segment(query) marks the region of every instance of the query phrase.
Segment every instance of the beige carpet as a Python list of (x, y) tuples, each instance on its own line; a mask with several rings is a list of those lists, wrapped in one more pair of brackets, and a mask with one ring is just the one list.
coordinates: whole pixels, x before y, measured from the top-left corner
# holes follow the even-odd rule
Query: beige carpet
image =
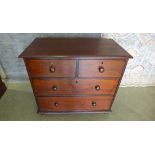
[(0, 120), (23, 120), (48, 121), (52, 120), (61, 121), (105, 121), (117, 120), (118, 121), (123, 120), (127, 121), (128, 120), (155, 120), (155, 87), (142, 87), (120, 88), (117, 95), (112, 108), (112, 113), (104, 114), (103, 113), (97, 114), (81, 114), (83, 113), (75, 114), (60, 114), (44, 115), (40, 115), (36, 113), (37, 108), (36, 107), (35, 100), (29, 83), (10, 83), (6, 85), (8, 85), (8, 89), (4, 96), (0, 99)]

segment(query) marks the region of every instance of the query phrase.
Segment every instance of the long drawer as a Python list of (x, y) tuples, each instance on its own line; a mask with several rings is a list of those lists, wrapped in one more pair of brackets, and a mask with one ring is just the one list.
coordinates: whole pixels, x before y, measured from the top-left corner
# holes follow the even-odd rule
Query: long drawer
[(92, 97), (94, 96), (90, 96), (88, 97), (39, 97), (37, 98), (38, 104), (39, 112), (61, 112), (78, 111), (106, 111), (110, 110), (110, 108), (112, 100), (112, 96), (98, 96)]
[(62, 79), (54, 78), (52, 79), (34, 79), (32, 82), (35, 92), (37, 96), (41, 96), (58, 95), (104, 95), (109, 94), (113, 95), (114, 94), (118, 84), (118, 80), (114, 79)]

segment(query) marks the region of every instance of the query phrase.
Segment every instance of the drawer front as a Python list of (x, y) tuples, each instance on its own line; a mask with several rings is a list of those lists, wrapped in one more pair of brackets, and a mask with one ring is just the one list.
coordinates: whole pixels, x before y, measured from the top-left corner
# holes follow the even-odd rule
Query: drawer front
[(80, 60), (79, 63), (79, 77), (120, 77), (122, 73), (125, 63), (125, 61), (123, 60)]
[(118, 80), (113, 80), (95, 79), (56, 79), (34, 79), (32, 83), (36, 94), (37, 94), (37, 96), (57, 95), (76, 95), (80, 94), (85, 95), (93, 95), (114, 94), (118, 84)]
[(76, 61), (74, 60), (27, 60), (27, 64), (29, 72), (31, 77), (73, 77), (75, 76), (76, 66)]
[(103, 111), (110, 110), (111, 100), (112, 102), (112, 96), (98, 96), (94, 97), (90, 96), (91, 97), (38, 97), (38, 101), (39, 111), (46, 112), (56, 112), (79, 111)]

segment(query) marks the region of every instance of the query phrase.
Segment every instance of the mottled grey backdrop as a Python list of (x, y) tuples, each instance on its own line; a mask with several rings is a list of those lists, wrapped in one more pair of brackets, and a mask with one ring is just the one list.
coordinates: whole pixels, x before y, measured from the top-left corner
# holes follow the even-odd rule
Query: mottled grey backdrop
[(104, 33), (103, 36), (105, 38), (111, 38), (113, 39), (125, 49), (133, 56), (133, 59), (130, 59), (129, 61), (122, 80), (121, 85), (128, 86), (150, 86), (155, 85), (155, 33)]
[(94, 38), (98, 38), (100, 37), (100, 33), (63, 33), (65, 34), (60, 33), (56, 34), (52, 33), (45, 34), (39, 33), (40, 34), (32, 33), (28, 34), (16, 33), (6, 33), (4, 34), (0, 34), (0, 63), (2, 66), (5, 72), (8, 79), (17, 80), (23, 80), (27, 79), (27, 75), (25, 67), (22, 59), (19, 59), (18, 56), (36, 37), (84, 37), (89, 38), (87, 37)]

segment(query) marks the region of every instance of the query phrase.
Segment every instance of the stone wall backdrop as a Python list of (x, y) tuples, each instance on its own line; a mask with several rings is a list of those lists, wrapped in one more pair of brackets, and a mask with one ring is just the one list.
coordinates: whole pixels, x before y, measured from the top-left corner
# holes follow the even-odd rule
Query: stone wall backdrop
[[(6, 75), (6, 78), (10, 80), (24, 80), (28, 79), (25, 67), (22, 59), (19, 59), (18, 56), (36, 37), (83, 37), (98, 38), (101, 36), (104, 38), (112, 38), (125, 49), (135, 58), (131, 60), (130, 60), (127, 67), (126, 71), (121, 84), (123, 86), (142, 86), (155, 85), (155, 34), (147, 33), (142, 34), (128, 33), (105, 33), (101, 34), (97, 33), (65, 33), (67, 34), (57, 33), (58, 34), (50, 33), (47, 34), (43, 33), (37, 33), (39, 34), (33, 33), (28, 34), (16, 33), (1, 33), (0, 36), (0, 64), (4, 71)], [(2, 76), (5, 77), (5, 75)]]
[[(12, 80), (25, 80), (28, 78), (27, 75), (25, 67), (22, 59), (19, 59), (18, 56), (36, 37), (84, 37), (89, 38), (87, 37), (94, 38), (99, 38), (101, 34), (97, 33), (64, 33), (66, 34), (58, 33), (52, 33), (44, 34), (46, 33), (41, 33), (35, 34), (37, 33), (33, 33), (27, 34), (29, 33), (24, 34), (20, 33), (1, 33), (0, 36), (0, 64), (4, 71), (5, 71), (6, 77), (7, 79)], [(3, 76), (4, 78), (4, 75)]]
[(101, 35), (104, 38), (111, 38), (113, 39), (131, 54), (134, 58), (131, 60), (129, 62), (126, 69), (125, 74), (122, 81), (121, 85), (124, 86), (144, 86), (155, 85), (155, 33), (141, 33), (143, 34), (127, 33), (122, 34), (120, 33), (105, 33)]

